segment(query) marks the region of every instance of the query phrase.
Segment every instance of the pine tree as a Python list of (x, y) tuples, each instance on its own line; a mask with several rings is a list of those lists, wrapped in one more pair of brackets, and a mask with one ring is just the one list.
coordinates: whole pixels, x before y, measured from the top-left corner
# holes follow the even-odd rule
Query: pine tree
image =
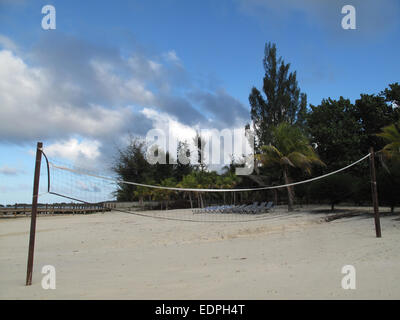
[(292, 125), (295, 124), (301, 127), (304, 125), (307, 106), (307, 98), (306, 94), (300, 92), (296, 77), (296, 72), (289, 72), (290, 64), (286, 64), (281, 57), (277, 58), (276, 51), (276, 45), (268, 42), (265, 47), (265, 53), (263, 63), (265, 74), (263, 81), (263, 90), (265, 98), (257, 88), (253, 87), (249, 97), (249, 102), (251, 106), (251, 115), (257, 139), (256, 147), (258, 151), (261, 146), (270, 144), (271, 138), (272, 128), (282, 122), (286, 122)]

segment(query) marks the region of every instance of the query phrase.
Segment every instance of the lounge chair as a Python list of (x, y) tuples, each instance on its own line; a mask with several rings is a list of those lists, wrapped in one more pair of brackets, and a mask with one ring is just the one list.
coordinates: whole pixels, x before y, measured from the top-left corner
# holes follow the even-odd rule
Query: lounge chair
[(208, 212), (208, 211), (213, 209), (214, 208), (216, 207), (214, 206), (209, 206), (207, 207), (195, 209), (192, 209), (193, 213), (203, 213)]
[(273, 209), (274, 205), (272, 201), (268, 202), (269, 203), (265, 202), (263, 202), (259, 207), (258, 209), (257, 207), (253, 213), (256, 213), (267, 212)]
[(274, 203), (271, 201), (267, 203), (266, 210), (269, 211), (267, 210), (272, 210), (274, 207)]
[(243, 208), (240, 213), (252, 213), (253, 210), (258, 206), (258, 202), (254, 202), (254, 203)]
[(262, 202), (259, 206), (255, 207), (251, 210), (251, 213), (256, 214), (254, 213), (259, 213), (265, 211), (267, 206), (267, 202)]
[(249, 205), (243, 204), (241, 205), (239, 205), (232, 208), (231, 212), (234, 213), (241, 213), (243, 209), (247, 206)]
[(223, 210), (222, 208), (221, 212), (226, 213), (233, 213), (236, 209), (239, 206), (233, 205), (230, 205), (226, 206)]

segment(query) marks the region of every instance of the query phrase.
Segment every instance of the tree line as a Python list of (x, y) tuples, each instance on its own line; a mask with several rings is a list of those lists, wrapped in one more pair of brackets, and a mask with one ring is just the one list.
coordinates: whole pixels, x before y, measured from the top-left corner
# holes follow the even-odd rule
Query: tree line
[[(195, 164), (188, 163), (184, 165), (178, 161), (172, 161), (172, 155), (167, 151), (165, 155), (167, 164), (152, 164), (146, 160), (147, 146), (144, 141), (137, 138), (131, 138), (130, 143), (126, 148), (119, 150), (113, 169), (117, 174), (121, 180), (139, 182), (142, 184), (170, 187), (204, 189), (228, 189), (233, 188), (240, 182), (240, 178), (234, 174), (235, 164), (233, 160), (230, 166), (225, 166), (222, 173), (218, 174), (214, 171), (208, 171), (202, 160), (203, 151), (200, 149), (202, 144), (199, 144), (198, 151), (200, 153), (199, 162)], [(190, 205), (190, 207), (204, 207), (206, 200), (221, 200), (225, 202), (234, 200), (225, 194), (219, 196), (215, 195), (211, 198), (203, 192), (179, 192), (171, 190), (145, 187), (123, 183), (119, 183), (116, 195), (118, 201), (138, 201), (142, 203), (146, 200), (155, 200), (161, 202), (167, 210), (169, 205), (172, 201), (174, 206), (180, 207)], [(180, 152), (185, 152), (189, 153), (188, 142), (179, 142), (175, 160)], [(195, 139), (200, 138), (197, 135)], [(187, 200), (179, 202), (179, 200)]]
[[(400, 186), (400, 83), (391, 83), (380, 92), (373, 94), (360, 94), (360, 98), (353, 103), (344, 97), (323, 99), (319, 105), (307, 105), (307, 94), (301, 92), (298, 84), (296, 71), (290, 71), (290, 64), (285, 62), (282, 57), (278, 57), (275, 43), (267, 43), (265, 47), (263, 66), (265, 71), (261, 91), (254, 86), (249, 94), (250, 114), (251, 122), (245, 128), (253, 130), (256, 138), (254, 149), (256, 163), (254, 174), (247, 176), (235, 176), (235, 167), (241, 164), (235, 159), (219, 173), (208, 170), (201, 160), (203, 150), (199, 149), (199, 163), (191, 164), (150, 164), (146, 159), (147, 146), (139, 138), (132, 138), (129, 146), (120, 150), (113, 169), (121, 180), (138, 182), (163, 186), (189, 188), (240, 188), (279, 185), (302, 180), (337, 170), (365, 156), (372, 146), (378, 153), (376, 166), (380, 204), (389, 206), (393, 209), (399, 202), (396, 192)], [(370, 203), (370, 182), (368, 174), (368, 162), (364, 161), (348, 170), (311, 183), (269, 191), (216, 193), (188, 192), (184, 193), (170, 190), (152, 189), (124, 184), (120, 184), (116, 192), (118, 201), (142, 201), (146, 199), (160, 200), (166, 209), (171, 202), (175, 208), (189, 205), (202, 207), (210, 203), (232, 203), (271, 199), (276, 202), (288, 203), (288, 209), (292, 211), (294, 203), (329, 203), (333, 210), (336, 203), (345, 201), (360, 205)], [(179, 152), (188, 152), (188, 141), (181, 141), (178, 145), (178, 154), (174, 155), (167, 153), (165, 157), (178, 157)], [(198, 134), (195, 139), (202, 139)]]

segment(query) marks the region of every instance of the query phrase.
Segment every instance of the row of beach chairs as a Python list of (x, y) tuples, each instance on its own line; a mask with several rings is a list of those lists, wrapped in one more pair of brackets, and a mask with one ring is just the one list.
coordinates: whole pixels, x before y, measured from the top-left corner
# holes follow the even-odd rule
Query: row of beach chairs
[(272, 210), (274, 206), (273, 202), (261, 202), (259, 205), (257, 201), (250, 205), (243, 204), (241, 205), (229, 205), (209, 206), (204, 208), (198, 209), (193, 209), (193, 213), (239, 213), (250, 214), (263, 213)]

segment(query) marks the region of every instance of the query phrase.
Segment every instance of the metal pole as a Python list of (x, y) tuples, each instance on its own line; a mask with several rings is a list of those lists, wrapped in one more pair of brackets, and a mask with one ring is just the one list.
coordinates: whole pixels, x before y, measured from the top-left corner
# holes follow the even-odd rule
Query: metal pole
[(371, 184), (372, 198), (374, 209), (374, 215), (375, 223), (376, 237), (380, 238), (381, 236), (380, 216), (379, 215), (378, 195), (377, 190), (376, 176), (375, 167), (374, 152), (374, 148), (370, 146), (370, 164), (371, 180)]
[(33, 188), (32, 208), (31, 215), (31, 222), (30, 231), (29, 248), (28, 257), (27, 270), (26, 285), (28, 286), (32, 284), (33, 261), (34, 255), (35, 234), (36, 226), (36, 220), (38, 197), (39, 185), (40, 173), (42, 150), (43, 145), (42, 142), (37, 142), (36, 158)]

